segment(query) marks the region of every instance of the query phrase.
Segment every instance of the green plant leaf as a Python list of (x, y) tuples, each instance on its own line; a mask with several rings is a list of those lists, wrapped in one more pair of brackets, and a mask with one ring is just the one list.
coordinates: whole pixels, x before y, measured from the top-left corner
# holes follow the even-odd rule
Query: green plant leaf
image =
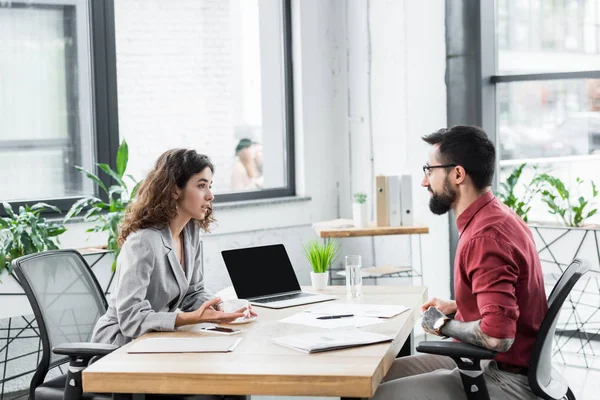
[(97, 164), (99, 168), (114, 179), (121, 187), (126, 188), (126, 185), (122, 179), (117, 173), (112, 170), (108, 164), (102, 163), (98, 163), (100, 164)]
[(68, 222), (71, 218), (80, 214), (83, 209), (91, 205), (95, 202), (98, 203), (102, 203), (102, 201), (95, 197), (87, 197), (79, 200), (73, 204), (65, 217), (64, 222)]
[(130, 199), (131, 200), (132, 200), (136, 197), (140, 187), (143, 182), (144, 181), (139, 181), (141, 182), (136, 183), (134, 187), (131, 192)]
[(2, 251), (0, 251), (0, 274), (2, 274), (3, 270), (8, 269), (6, 254)]
[(101, 188), (103, 189), (105, 193), (109, 193), (106, 187), (102, 181), (97, 176), (83, 168), (78, 166), (74, 167), (79, 171), (83, 173), (90, 179), (94, 182)]
[(332, 240), (330, 240), (323, 244), (316, 240), (311, 240), (303, 248), (304, 255), (311, 265), (315, 273), (322, 273), (327, 271), (329, 267), (337, 258), (339, 250), (339, 242)]
[(58, 213), (61, 213), (61, 210), (57, 207), (52, 205), (46, 204), (48, 203), (39, 202), (32, 206), (30, 210), (33, 211), (42, 211), (46, 209), (50, 209)]
[(128, 161), (128, 146), (124, 138), (118, 149), (116, 161), (117, 173), (120, 178), (122, 178), (124, 174), (127, 167)]
[(11, 218), (15, 218), (15, 215), (12, 206), (7, 202), (2, 202), (4, 208), (7, 215)]
[(54, 227), (50, 227), (47, 231), (47, 235), (50, 237), (54, 237), (58, 236), (67, 231), (67, 229), (63, 226), (52, 226)]

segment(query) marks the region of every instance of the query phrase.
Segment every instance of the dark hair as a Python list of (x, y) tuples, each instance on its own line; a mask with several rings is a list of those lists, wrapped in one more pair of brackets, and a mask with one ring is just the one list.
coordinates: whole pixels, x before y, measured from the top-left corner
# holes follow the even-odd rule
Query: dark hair
[(242, 138), (238, 143), (235, 149), (236, 156), (241, 150), (250, 147), (254, 144), (256, 144), (256, 142), (252, 141), (253, 140), (246, 138)]
[[(194, 150), (184, 149), (173, 149), (165, 152), (159, 157), (154, 167), (140, 186), (135, 199), (127, 208), (118, 239), (118, 243), (121, 247), (130, 234), (140, 229), (151, 227), (163, 227), (171, 220), (177, 216), (176, 200), (173, 196), (176, 187), (183, 189), (192, 176), (203, 171), (207, 166), (214, 174), (214, 166), (207, 156), (198, 153)], [(212, 212), (212, 208), (209, 208), (204, 220), (193, 220), (202, 230), (208, 231), (210, 224), (215, 221)]]
[(479, 190), (491, 186), (495, 170), (495, 149), (494, 145), (488, 138), (486, 133), (480, 127), (459, 125), (448, 128), (443, 128), (432, 134), (422, 137), (425, 142), (431, 145), (439, 145), (440, 162), (443, 164), (454, 164), (462, 166), (470, 177), (475, 187)]

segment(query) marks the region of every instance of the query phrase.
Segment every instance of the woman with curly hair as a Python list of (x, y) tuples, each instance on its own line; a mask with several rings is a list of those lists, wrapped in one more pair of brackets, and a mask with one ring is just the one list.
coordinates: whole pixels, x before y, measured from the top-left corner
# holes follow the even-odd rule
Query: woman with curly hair
[[(127, 209), (118, 240), (122, 248), (117, 260), (116, 282), (107, 312), (98, 320), (91, 340), (95, 342), (122, 345), (150, 331), (173, 331), (180, 326), (205, 322), (227, 323), (244, 316), (245, 308), (234, 313), (225, 313), (220, 310), (220, 300), (205, 291), (201, 268), (200, 230), (207, 231), (213, 221), (211, 185), (214, 167), (208, 157), (187, 149), (173, 149), (161, 154), (153, 169), (141, 185), (136, 198)], [(178, 308), (183, 312), (175, 312)]]

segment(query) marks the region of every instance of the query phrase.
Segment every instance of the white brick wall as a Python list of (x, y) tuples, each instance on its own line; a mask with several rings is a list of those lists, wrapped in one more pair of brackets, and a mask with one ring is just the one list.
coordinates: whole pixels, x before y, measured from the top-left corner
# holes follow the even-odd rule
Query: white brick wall
[(130, 152), (130, 162), (128, 171), (138, 178), (144, 177), (160, 153), (170, 148), (179, 147), (193, 148), (201, 153), (208, 154), (216, 166), (215, 189), (226, 187), (230, 184), (231, 165), (237, 141), (234, 137), (233, 63), (232, 8), (238, 0), (178, 0), (174, 1), (154, 0), (115, 0), (115, 6), (119, 115), (120, 135), (128, 141)]

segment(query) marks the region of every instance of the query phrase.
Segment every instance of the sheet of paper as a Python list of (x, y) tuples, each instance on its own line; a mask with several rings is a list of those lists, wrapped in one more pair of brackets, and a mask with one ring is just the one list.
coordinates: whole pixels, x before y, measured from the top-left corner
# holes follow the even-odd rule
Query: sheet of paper
[(337, 304), (333, 304), (321, 305), (313, 307), (308, 310), (309, 314), (330, 315), (338, 315), (353, 314), (357, 317), (391, 318), (410, 309), (404, 306), (396, 305), (359, 304)]
[(323, 320), (317, 319), (320, 315), (303, 312), (298, 313), (283, 319), (280, 322), (305, 325), (310, 326), (331, 329), (345, 327), (359, 327), (373, 325), (383, 323), (384, 321), (378, 318), (366, 317), (349, 317), (334, 319)]
[(192, 338), (170, 337), (160, 337), (158, 338), (148, 338), (140, 340), (132, 344), (128, 349), (128, 353), (194, 353), (217, 352), (230, 352), (234, 350), (243, 338), (221, 337), (202, 337)]
[(313, 353), (360, 346), (364, 345), (391, 341), (392, 337), (375, 333), (367, 332), (354, 328), (345, 328), (340, 330), (323, 331), (291, 335), (272, 339), (274, 343), (297, 350), (310, 353)]

